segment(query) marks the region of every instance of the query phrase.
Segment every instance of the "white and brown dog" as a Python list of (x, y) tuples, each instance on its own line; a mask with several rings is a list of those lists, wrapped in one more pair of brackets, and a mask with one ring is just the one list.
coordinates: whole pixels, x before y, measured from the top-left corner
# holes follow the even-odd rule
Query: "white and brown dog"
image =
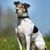
[[(18, 20), (17, 23), (17, 28), (16, 26), (15, 30), (17, 34), (17, 39), (20, 49), (21, 50), (23, 50), (21, 49), (25, 46), (24, 45), (26, 45), (25, 48), (26, 46), (26, 50), (32, 50), (30, 49), (35, 50), (33, 49), (34, 47), (34, 42), (35, 44), (38, 49), (39, 50), (45, 50), (45, 43), (42, 35), (41, 34), (41, 33), (35, 25), (30, 19), (28, 15), (28, 9), (30, 6), (30, 5), (26, 3), (22, 3), (18, 1), (13, 3), (16, 5), (16, 12)], [(24, 42), (26, 44), (23, 45)], [(24, 41), (24, 39), (25, 39), (25, 40)], [(37, 49), (36, 48), (36, 50), (37, 50)]]

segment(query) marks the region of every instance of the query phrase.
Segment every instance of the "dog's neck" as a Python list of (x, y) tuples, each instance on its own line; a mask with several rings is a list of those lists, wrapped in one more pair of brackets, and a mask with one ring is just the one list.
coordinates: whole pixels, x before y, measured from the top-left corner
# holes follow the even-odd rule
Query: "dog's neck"
[(21, 16), (25, 17), (23, 16), (28, 16), (28, 13), (25, 13)]
[(28, 13), (24, 13), (20, 16), (21, 15), (16, 16), (20, 19), (29, 18)]

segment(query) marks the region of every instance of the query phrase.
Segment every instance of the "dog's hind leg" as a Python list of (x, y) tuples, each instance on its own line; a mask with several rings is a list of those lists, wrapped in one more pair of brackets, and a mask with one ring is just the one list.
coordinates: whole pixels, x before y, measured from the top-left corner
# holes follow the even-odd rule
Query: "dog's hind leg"
[(39, 30), (36, 34), (32, 34), (34, 35), (32, 36), (34, 40), (35, 44), (39, 50), (45, 50), (45, 43), (43, 37), (40, 32)]
[(35, 44), (33, 40), (31, 43), (31, 50), (38, 50), (37, 46)]

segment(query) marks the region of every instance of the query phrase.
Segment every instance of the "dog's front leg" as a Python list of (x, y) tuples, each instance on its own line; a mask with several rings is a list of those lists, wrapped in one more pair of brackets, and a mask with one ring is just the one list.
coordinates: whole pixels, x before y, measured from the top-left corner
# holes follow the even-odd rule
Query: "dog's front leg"
[(27, 49), (28, 50), (30, 50), (30, 36), (26, 36), (26, 41), (27, 47), (26, 45)]
[(20, 42), (18, 36), (17, 39), (19, 46), (20, 50), (22, 50), (22, 46)]

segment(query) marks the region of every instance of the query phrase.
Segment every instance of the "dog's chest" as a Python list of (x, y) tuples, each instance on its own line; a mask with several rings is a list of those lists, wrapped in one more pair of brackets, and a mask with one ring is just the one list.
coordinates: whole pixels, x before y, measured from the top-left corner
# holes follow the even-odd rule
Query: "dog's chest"
[(18, 21), (18, 25), (17, 23), (18, 27), (17, 25), (18, 29), (18, 32), (21, 33), (27, 33), (31, 32), (34, 26), (34, 25), (30, 19), (26, 18), (27, 19), (19, 20)]

